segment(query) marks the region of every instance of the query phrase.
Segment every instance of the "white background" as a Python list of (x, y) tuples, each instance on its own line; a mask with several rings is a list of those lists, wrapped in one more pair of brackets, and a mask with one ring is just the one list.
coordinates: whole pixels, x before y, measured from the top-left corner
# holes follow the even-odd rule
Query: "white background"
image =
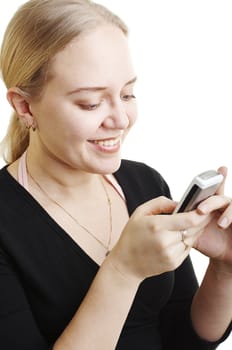
[[(121, 16), (130, 27), (130, 39), (138, 80), (136, 93), (139, 107), (139, 120), (124, 145), (124, 157), (145, 162), (158, 170), (164, 177), (170, 186), (174, 199), (179, 200), (185, 188), (195, 174), (211, 168), (215, 169), (221, 165), (225, 165), (229, 168), (229, 172), (226, 190), (232, 196), (231, 120), (232, 110), (231, 100), (232, 94), (232, 4), (231, 0), (136, 0), (98, 0)], [(18, 6), (24, 2), (20, 0), (0, 1), (0, 41), (8, 21)], [(2, 138), (6, 130), (11, 110), (5, 99), (5, 88), (0, 81), (0, 138)], [(192, 255), (198, 278), (201, 279), (208, 260), (193, 251)], [(232, 338), (220, 346), (220, 350), (231, 350)], [(0, 158), (0, 166), (4, 164)]]

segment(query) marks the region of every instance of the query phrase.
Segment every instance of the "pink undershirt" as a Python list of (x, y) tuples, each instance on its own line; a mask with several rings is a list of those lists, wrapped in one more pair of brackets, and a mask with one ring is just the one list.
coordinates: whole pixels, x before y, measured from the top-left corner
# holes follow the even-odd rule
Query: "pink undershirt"
[[(18, 167), (18, 181), (29, 193), (28, 176), (26, 162), (26, 150), (21, 157), (20, 156)], [(125, 201), (125, 196), (121, 187), (118, 183), (115, 178), (112, 174), (106, 174), (108, 175), (104, 175), (104, 177), (109, 184), (114, 188), (124, 201)]]

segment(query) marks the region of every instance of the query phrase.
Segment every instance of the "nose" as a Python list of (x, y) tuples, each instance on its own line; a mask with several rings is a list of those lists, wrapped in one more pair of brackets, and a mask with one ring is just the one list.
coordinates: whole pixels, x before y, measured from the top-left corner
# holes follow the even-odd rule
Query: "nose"
[(123, 103), (123, 101), (119, 101), (112, 104), (114, 105), (109, 106), (109, 109), (107, 113), (107, 116), (104, 121), (102, 126), (106, 128), (116, 129), (123, 130), (127, 129), (130, 123), (129, 116), (127, 112), (126, 106)]

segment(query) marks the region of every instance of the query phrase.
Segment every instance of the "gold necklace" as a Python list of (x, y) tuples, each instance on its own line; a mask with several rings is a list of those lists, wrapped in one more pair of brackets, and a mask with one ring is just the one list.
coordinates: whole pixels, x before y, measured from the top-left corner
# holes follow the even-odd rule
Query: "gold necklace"
[(28, 174), (36, 185), (40, 190), (49, 200), (55, 204), (65, 212), (73, 221), (85, 231), (101, 245), (106, 251), (105, 256), (107, 256), (110, 252), (110, 246), (112, 238), (112, 205), (108, 192), (104, 183), (102, 177), (99, 178), (105, 193), (108, 205), (109, 211), (109, 227), (110, 225), (109, 235), (108, 239), (107, 244), (103, 243), (97, 236), (82, 224), (71, 214), (58, 202), (50, 196), (34, 178), (31, 174), (27, 169)]

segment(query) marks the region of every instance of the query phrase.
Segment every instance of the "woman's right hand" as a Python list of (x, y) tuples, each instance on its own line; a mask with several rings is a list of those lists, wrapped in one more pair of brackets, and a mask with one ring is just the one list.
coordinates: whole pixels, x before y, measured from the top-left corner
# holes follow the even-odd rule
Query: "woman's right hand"
[[(174, 270), (184, 261), (194, 243), (202, 232), (211, 219), (213, 214), (203, 215), (193, 211), (186, 213), (179, 213), (171, 215), (164, 215), (173, 213), (176, 203), (169, 199), (161, 196), (145, 203), (137, 208), (133, 213), (123, 231), (119, 240), (108, 257), (116, 269), (127, 278), (134, 278), (141, 281), (147, 277), (158, 275), (162, 273)], [(188, 246), (187, 250), (185, 245), (182, 241), (181, 231), (188, 231), (185, 242)]]

